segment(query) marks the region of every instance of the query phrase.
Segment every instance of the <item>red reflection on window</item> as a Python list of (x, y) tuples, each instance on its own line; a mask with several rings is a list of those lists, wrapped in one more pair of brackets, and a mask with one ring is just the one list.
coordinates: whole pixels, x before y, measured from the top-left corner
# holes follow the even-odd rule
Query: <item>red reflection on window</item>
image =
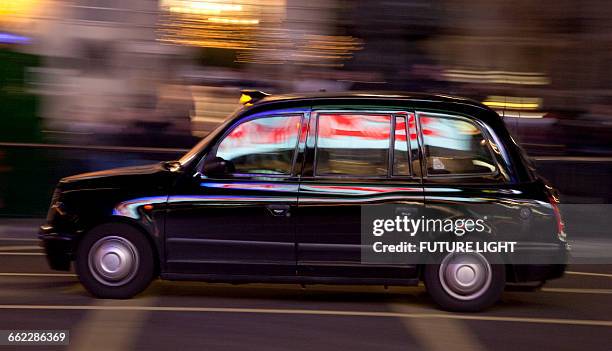
[(351, 137), (368, 139), (373, 140), (388, 140), (390, 135), (390, 115), (364, 114), (323, 114), (319, 120), (319, 129), (318, 133), (319, 137), (332, 139), (340, 137)]
[(250, 122), (243, 123), (237, 127), (229, 134), (228, 139), (232, 140), (235, 146), (241, 145), (245, 143), (256, 144), (283, 144), (296, 136), (296, 131), (299, 127), (299, 119), (296, 124), (296, 118), (271, 118), (269, 119), (261, 119)]
[[(408, 129), (404, 119), (396, 119), (396, 140), (402, 141), (406, 141), (406, 136), (405, 131), (410, 130), (415, 130), (415, 115), (412, 113), (398, 113), (395, 115), (402, 116), (408, 116)], [(417, 136), (416, 133), (410, 133), (410, 140), (416, 140)]]
[[(438, 136), (442, 134), (437, 130), (436, 131), (435, 125), (436, 121), (430, 117), (427, 117), (427, 116), (423, 114), (419, 114), (419, 119), (423, 135), (426, 136)], [(413, 117), (411, 117), (411, 122), (413, 119)], [(412, 136), (411, 134), (411, 138), (412, 140)], [(415, 137), (416, 139), (416, 134)]]
[(403, 117), (401, 118), (396, 118), (395, 135), (395, 140), (404, 142), (407, 140), (406, 131), (406, 123), (404, 118)]

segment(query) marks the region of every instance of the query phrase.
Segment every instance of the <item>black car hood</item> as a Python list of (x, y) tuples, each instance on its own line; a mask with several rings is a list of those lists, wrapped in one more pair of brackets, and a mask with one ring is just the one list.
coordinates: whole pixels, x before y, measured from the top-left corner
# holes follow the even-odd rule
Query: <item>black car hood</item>
[(139, 166), (124, 167), (100, 171), (79, 174), (67, 177), (60, 180), (60, 187), (66, 189), (70, 189), (88, 187), (119, 187), (123, 185), (136, 185), (143, 180), (148, 179), (156, 175), (170, 172), (160, 163), (156, 164)]

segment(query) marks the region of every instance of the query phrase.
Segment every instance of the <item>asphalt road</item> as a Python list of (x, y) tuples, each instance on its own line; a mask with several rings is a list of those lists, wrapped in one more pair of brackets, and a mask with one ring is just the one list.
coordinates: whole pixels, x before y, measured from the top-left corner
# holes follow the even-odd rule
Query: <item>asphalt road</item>
[(573, 265), (565, 278), (548, 283), (539, 293), (506, 292), (498, 305), (487, 311), (475, 314), (453, 314), (436, 309), (422, 287), (398, 288), (347, 286), (312, 286), (253, 284), (239, 285), (157, 281), (143, 294), (131, 300), (100, 300), (89, 296), (72, 273), (60, 273), (49, 270), (30, 225), (0, 224), (0, 329), (70, 329), (70, 344), (66, 346), (0, 346), (0, 350), (8, 349), (67, 350), (321, 350), (513, 350), (612, 350), (612, 265)]

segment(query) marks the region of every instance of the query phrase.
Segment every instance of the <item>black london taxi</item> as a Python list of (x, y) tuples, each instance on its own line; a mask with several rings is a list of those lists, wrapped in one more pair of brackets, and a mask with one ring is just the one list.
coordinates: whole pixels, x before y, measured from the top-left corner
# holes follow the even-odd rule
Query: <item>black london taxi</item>
[[(239, 283), (262, 282), (273, 283), (415, 285), (423, 281), (434, 302), (444, 309), (459, 311), (478, 311), (495, 304), (507, 284), (540, 283), (563, 275), (568, 247), (554, 189), (539, 177), (495, 111), (475, 101), (446, 95), (360, 92), (273, 96), (257, 91), (245, 91), (240, 101), (245, 105), (180, 159), (147, 166), (128, 167), (78, 175), (61, 179), (54, 193), (46, 224), (41, 226), (40, 235), (51, 269), (69, 270), (72, 262), (81, 282), (90, 293), (99, 298), (129, 298), (143, 291), (154, 278)], [(522, 250), (535, 260), (494, 262), (485, 255), (451, 253), (425, 264), (377, 264), (362, 260), (361, 206), (376, 204), (401, 204), (401, 208), (415, 214), (428, 207), (452, 214), (457, 205), (474, 202), (500, 206), (505, 215), (489, 214), (490, 228), (499, 228), (519, 239), (530, 235), (530, 244)], [(545, 256), (561, 257), (556, 261), (538, 261)]]

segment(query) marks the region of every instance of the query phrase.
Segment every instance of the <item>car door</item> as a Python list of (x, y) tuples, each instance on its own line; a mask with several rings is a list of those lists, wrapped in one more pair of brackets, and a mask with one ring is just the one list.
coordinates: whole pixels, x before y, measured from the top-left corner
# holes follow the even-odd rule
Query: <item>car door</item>
[[(166, 225), (166, 255), (167, 271), (181, 273), (260, 276), (264, 275), (295, 276), (296, 263), (295, 246), (295, 226), (292, 214), (297, 204), (298, 183), (294, 168), (296, 149), (304, 115), (302, 111), (281, 112), (277, 111), (242, 118), (232, 125), (228, 129), (200, 163), (198, 171), (179, 182), (169, 198)], [(228, 165), (229, 173), (213, 176), (201, 174), (205, 163), (223, 159)]]
[(414, 115), (405, 111), (395, 110), (369, 111), (351, 110), (313, 110), (311, 114), (300, 186), (297, 214), (297, 248), (298, 274), (314, 277), (341, 277), (351, 279), (372, 279), (377, 278), (392, 279), (412, 278), (416, 271), (415, 265), (372, 264), (362, 261), (361, 214), (363, 206), (394, 205), (407, 216), (418, 216), (423, 206), (423, 198)]
[(445, 220), (479, 220), (483, 225), (480, 231), (468, 226), (453, 235), (449, 233), (437, 233), (448, 239), (455, 240), (460, 237), (464, 240), (482, 240), (491, 241), (505, 239), (528, 241), (533, 241), (534, 228), (538, 226), (537, 217), (530, 214), (543, 212), (538, 201), (531, 201), (522, 185), (512, 182), (512, 170), (505, 148), (491, 128), (474, 117), (446, 112), (427, 111), (423, 112), (417, 111), (417, 123), (423, 149), (423, 178), (426, 210), (428, 217)]

